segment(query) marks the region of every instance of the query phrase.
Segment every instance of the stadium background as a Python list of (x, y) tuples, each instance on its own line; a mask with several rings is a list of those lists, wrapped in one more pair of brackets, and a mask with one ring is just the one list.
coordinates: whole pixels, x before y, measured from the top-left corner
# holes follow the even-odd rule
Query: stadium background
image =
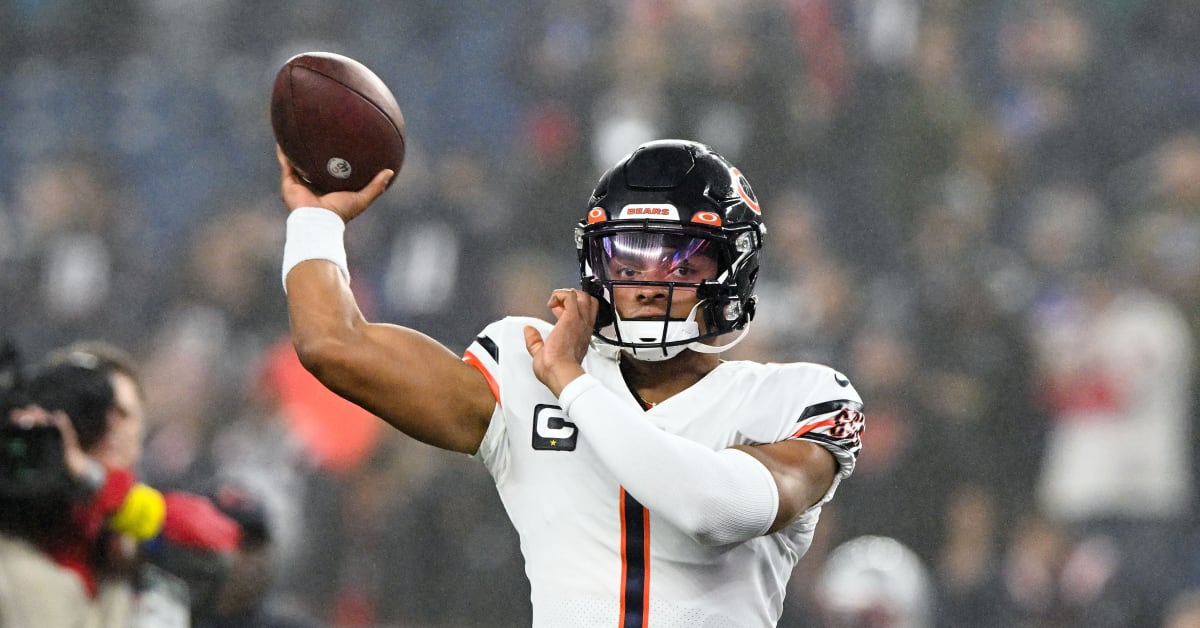
[[(353, 286), (370, 318), (418, 327), (459, 352), (484, 324), (505, 313), (542, 315), (547, 289), (576, 282), (571, 229), (599, 172), (643, 139), (672, 136), (705, 140), (736, 163), (755, 185), (770, 229), (760, 317), (738, 357), (829, 362), (846, 371), (867, 401), (869, 425), (861, 467), (827, 512), (815, 547), (797, 570), (782, 626), (813, 625), (817, 574), (829, 548), (860, 533), (893, 535), (924, 559), (945, 625), (1159, 625), (1200, 583), (1191, 480), (1194, 474), (1195, 338), (1200, 318), (1200, 5), (1190, 0), (751, 0), (680, 0), (388, 2), (120, 0), (3, 0), (0, 11), (0, 325), (31, 357), (79, 338), (105, 338), (135, 352), (147, 379), (151, 427), (142, 474), (155, 485), (203, 490), (220, 473), (250, 478), (275, 514), (283, 568), (278, 599), (340, 625), (469, 626), (528, 625), (528, 603), (515, 540), (484, 470), (468, 459), (416, 444), (306, 389), (285, 341), (286, 316), (279, 278), (283, 216), (266, 103), (274, 72), (292, 53), (325, 49), (363, 60), (393, 88), (408, 123), (409, 156), (396, 184), (348, 233)], [(1092, 460), (1120, 456), (1149, 432), (1173, 445), (1146, 455), (1164, 461), (1075, 511), (1046, 496), (1091, 476), (1087, 460), (1063, 462), (1057, 442), (1082, 413), (1126, 426), (1121, 439), (1082, 443)], [(315, 420), (329, 406), (338, 424)]]

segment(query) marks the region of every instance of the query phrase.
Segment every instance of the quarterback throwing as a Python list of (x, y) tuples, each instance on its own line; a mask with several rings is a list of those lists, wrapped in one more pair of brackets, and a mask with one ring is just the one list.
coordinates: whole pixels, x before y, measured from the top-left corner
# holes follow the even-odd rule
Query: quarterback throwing
[(755, 311), (754, 287), (766, 229), (757, 199), (742, 173), (705, 144), (663, 139), (642, 145), (602, 175), (576, 228), (580, 287), (553, 291), (547, 305), (555, 321), (507, 317), (484, 328), (462, 357), (415, 329), (365, 321), (350, 291), (341, 233), (383, 191), (394, 173), (386, 170), (360, 191), (317, 195), (307, 189), (281, 154), (282, 198), (290, 211), (283, 272), (294, 344), (303, 364), (325, 385), (424, 443), (472, 455), (484, 463), (521, 538), (536, 627), (775, 626), (792, 568), (809, 547), (822, 507), (854, 468), (864, 424), (861, 399), (846, 377), (829, 367), (808, 363), (768, 364), (719, 358), (746, 333)]

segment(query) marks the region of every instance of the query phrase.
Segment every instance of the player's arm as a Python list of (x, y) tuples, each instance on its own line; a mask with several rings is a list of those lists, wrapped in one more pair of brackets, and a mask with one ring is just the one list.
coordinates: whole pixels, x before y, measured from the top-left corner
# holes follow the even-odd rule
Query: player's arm
[(526, 345), (534, 359), (535, 374), (558, 396), (565, 412), (583, 430), (607, 469), (645, 506), (704, 544), (720, 545), (739, 542), (783, 528), (804, 511), (819, 502), (832, 486), (839, 466), (828, 450), (809, 441), (788, 441), (752, 447), (739, 447), (714, 451), (698, 443), (658, 429), (638, 415), (581, 367), (596, 309), (596, 300), (580, 291), (557, 290), (549, 305), (559, 321), (546, 339), (531, 327), (526, 329)]
[(800, 440), (789, 440), (780, 442), (753, 446), (734, 446), (753, 457), (770, 472), (778, 494), (778, 508), (773, 522), (767, 532), (774, 532), (785, 527), (802, 513), (820, 501), (831, 488), (839, 467), (836, 459), (827, 449), (813, 442)]
[[(385, 190), (392, 171), (383, 171), (360, 192), (337, 192), (318, 196), (301, 183), (281, 151), (277, 151), (281, 169), (281, 195), (290, 212), (288, 242), (289, 251), (285, 256), (285, 281), (292, 340), (301, 362), (322, 384), (416, 439), (449, 450), (473, 454), (479, 447), (496, 403), (484, 376), (437, 341), (412, 329), (366, 321), (354, 298), (345, 269), (344, 253), (328, 255), (332, 235), (335, 250), (341, 247), (341, 227), (326, 211), (305, 209), (307, 224), (298, 224), (297, 208), (324, 208), (346, 223), (361, 213)], [(327, 231), (317, 224), (322, 220), (332, 221)]]
[(821, 446), (806, 441), (788, 441), (756, 446), (741, 446), (715, 451), (698, 443), (653, 426), (590, 375), (583, 374), (570, 382), (562, 391), (559, 398), (565, 413), (584, 432), (603, 463), (625, 488), (645, 506), (704, 544), (719, 545), (735, 543), (782, 529), (794, 521), (796, 517), (819, 502), (832, 486), (838, 469), (834, 457)]

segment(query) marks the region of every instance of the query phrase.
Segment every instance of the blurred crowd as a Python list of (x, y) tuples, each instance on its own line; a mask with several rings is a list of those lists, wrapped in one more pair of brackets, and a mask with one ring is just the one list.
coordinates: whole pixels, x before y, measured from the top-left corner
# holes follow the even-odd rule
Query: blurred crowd
[[(520, 626), (529, 624), (529, 602), (515, 536), (481, 464), (406, 439), (319, 388), (291, 353), (280, 276), (283, 221), (267, 104), (274, 73), (293, 53), (322, 49), (358, 58), (392, 87), (408, 124), (408, 156), (395, 186), (346, 232), (354, 290), (369, 318), (416, 327), (460, 352), (485, 324), (507, 313), (543, 316), (549, 289), (577, 284), (572, 231), (599, 173), (647, 138), (683, 137), (706, 142), (737, 164), (755, 186), (769, 228), (757, 319), (733, 358), (830, 363), (845, 371), (865, 399), (868, 425), (858, 469), (824, 513), (813, 548), (797, 569), (781, 626), (821, 626), (832, 589), (816, 586), (835, 547), (854, 537), (879, 534), (911, 548), (930, 585), (922, 591), (937, 626), (1195, 626), (1200, 612), (1200, 521), (1195, 511), (1197, 386), (1196, 343), (1200, 328), (1200, 7), (1196, 0), (679, 0), (388, 2), (121, 0), (100, 5), (63, 0), (0, 0), (0, 264), (0, 329), (33, 357), (81, 339), (105, 339), (135, 354), (144, 379), (148, 431), (141, 475), (155, 486), (197, 491), (226, 476), (263, 494), (281, 567), (273, 593), (279, 603), (337, 626)], [(875, 617), (900, 614), (901, 602), (881, 595)]]

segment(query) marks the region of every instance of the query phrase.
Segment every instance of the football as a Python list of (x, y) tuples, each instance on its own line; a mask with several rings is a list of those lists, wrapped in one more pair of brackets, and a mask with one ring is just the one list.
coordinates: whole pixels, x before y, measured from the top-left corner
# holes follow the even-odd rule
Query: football
[(271, 97), (271, 123), (276, 141), (302, 179), (318, 194), (361, 189), (382, 169), (391, 169), (398, 174), (404, 161), (406, 143), (404, 119), (393, 93), (377, 75), (361, 62), (342, 55), (326, 52), (306, 52), (290, 58), (276, 74)]

